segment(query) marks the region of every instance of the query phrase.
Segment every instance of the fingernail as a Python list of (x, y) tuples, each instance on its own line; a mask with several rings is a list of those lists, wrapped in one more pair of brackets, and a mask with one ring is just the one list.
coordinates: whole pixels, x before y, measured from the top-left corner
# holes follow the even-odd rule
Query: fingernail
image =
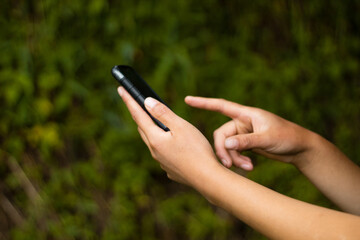
[(238, 143), (239, 142), (235, 139), (226, 139), (225, 142), (225, 147), (228, 148), (233, 148), (237, 147)]
[(157, 104), (157, 102), (154, 98), (150, 97), (147, 97), (145, 100), (145, 105), (151, 109)]
[(249, 163), (243, 163), (242, 165), (241, 163), (241, 167), (246, 170), (252, 170), (252, 165)]
[(186, 96), (184, 100), (187, 104), (187, 101), (192, 97), (190, 96)]
[(225, 159), (221, 159), (221, 161), (223, 164), (223, 165), (227, 166), (228, 165), (228, 161)]
[(122, 96), (123, 92), (122, 88), (121, 87), (117, 87), (119, 88), (117, 89), (120, 96)]

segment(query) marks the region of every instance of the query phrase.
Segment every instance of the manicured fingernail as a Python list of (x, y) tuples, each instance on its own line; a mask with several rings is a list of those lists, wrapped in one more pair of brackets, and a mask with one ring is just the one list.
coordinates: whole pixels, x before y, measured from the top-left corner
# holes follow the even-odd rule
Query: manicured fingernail
[(145, 100), (145, 105), (151, 109), (157, 104), (157, 102), (154, 98), (150, 97), (147, 97)]
[(228, 148), (234, 148), (238, 145), (238, 141), (235, 139), (226, 139), (225, 142), (225, 147)]
[(252, 165), (249, 163), (243, 163), (242, 165), (241, 163), (241, 167), (246, 170), (252, 170)]
[(120, 96), (122, 96), (123, 92), (122, 87), (118, 87), (118, 89), (117, 89)]

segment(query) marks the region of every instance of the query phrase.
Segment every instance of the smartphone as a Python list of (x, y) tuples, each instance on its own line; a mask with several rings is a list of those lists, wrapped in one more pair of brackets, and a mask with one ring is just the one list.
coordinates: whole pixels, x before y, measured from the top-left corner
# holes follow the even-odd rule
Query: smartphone
[(147, 111), (145, 107), (144, 102), (147, 97), (151, 97), (156, 99), (166, 105), (163, 101), (142, 78), (139, 74), (137, 74), (135, 70), (129, 66), (123, 65), (117, 65), (112, 68), (111, 72), (114, 77), (125, 89), (129, 93), (151, 118), (157, 125), (165, 131), (169, 131), (169, 128), (165, 126), (165, 125), (155, 118)]

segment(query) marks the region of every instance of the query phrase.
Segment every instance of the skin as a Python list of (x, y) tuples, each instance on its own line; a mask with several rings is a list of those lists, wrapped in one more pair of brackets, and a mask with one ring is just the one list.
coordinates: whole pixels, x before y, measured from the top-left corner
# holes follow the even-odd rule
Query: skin
[[(212, 203), (223, 208), (266, 236), (273, 239), (360, 239), (360, 217), (352, 214), (359, 214), (360, 196), (360, 175), (359, 167), (354, 164), (333, 145), (314, 133), (264, 110), (244, 106), (221, 99), (215, 99), (195, 97), (186, 97), (185, 102), (191, 106), (221, 113), (233, 119), (214, 132), (214, 136), (216, 155), (207, 139), (195, 127), (174, 113), (164, 105), (152, 98), (147, 98), (144, 103), (148, 111), (156, 118), (166, 125), (171, 131), (166, 132), (159, 128), (121, 86), (118, 91), (138, 126), (139, 133), (149, 149), (153, 157), (167, 173), (170, 179), (189, 185), (197, 190)], [(324, 208), (296, 200), (280, 194), (235, 173), (227, 168), (233, 164), (246, 170), (252, 170), (253, 166), (250, 159), (240, 154), (247, 149), (276, 160), (293, 164), (301, 170), (322, 192), (343, 209), (351, 214)], [(221, 159), (222, 165), (217, 161), (216, 154)]]

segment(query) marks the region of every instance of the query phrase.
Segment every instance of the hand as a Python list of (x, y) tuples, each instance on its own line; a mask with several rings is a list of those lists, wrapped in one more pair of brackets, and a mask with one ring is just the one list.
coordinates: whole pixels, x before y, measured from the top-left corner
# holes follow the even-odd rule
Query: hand
[(194, 107), (218, 112), (233, 119), (223, 125), (214, 132), (214, 143), (217, 155), (225, 166), (229, 168), (233, 164), (246, 170), (252, 170), (253, 166), (249, 157), (240, 154), (244, 151), (250, 150), (276, 160), (289, 163), (298, 164), (301, 155), (309, 150), (311, 146), (311, 140), (314, 134), (310, 131), (303, 128), (276, 115), (261, 109), (245, 106), (221, 99), (195, 97), (187, 96), (184, 101), (190, 106)]
[(198, 129), (183, 119), (179, 117), (163, 104), (152, 98), (145, 99), (145, 105), (149, 113), (168, 127), (170, 131), (166, 132), (162, 129), (158, 127), (132, 97), (120, 86), (118, 89), (119, 94), (122, 98), (131, 114), (138, 126), (138, 130), (143, 140), (148, 147), (154, 159), (158, 161), (163, 169), (168, 173), (168, 177), (173, 180), (190, 185), (192, 185), (193, 181), (197, 181), (196, 177), (201, 175), (201, 172), (209, 171), (214, 167), (221, 167), (217, 160), (210, 144)]

